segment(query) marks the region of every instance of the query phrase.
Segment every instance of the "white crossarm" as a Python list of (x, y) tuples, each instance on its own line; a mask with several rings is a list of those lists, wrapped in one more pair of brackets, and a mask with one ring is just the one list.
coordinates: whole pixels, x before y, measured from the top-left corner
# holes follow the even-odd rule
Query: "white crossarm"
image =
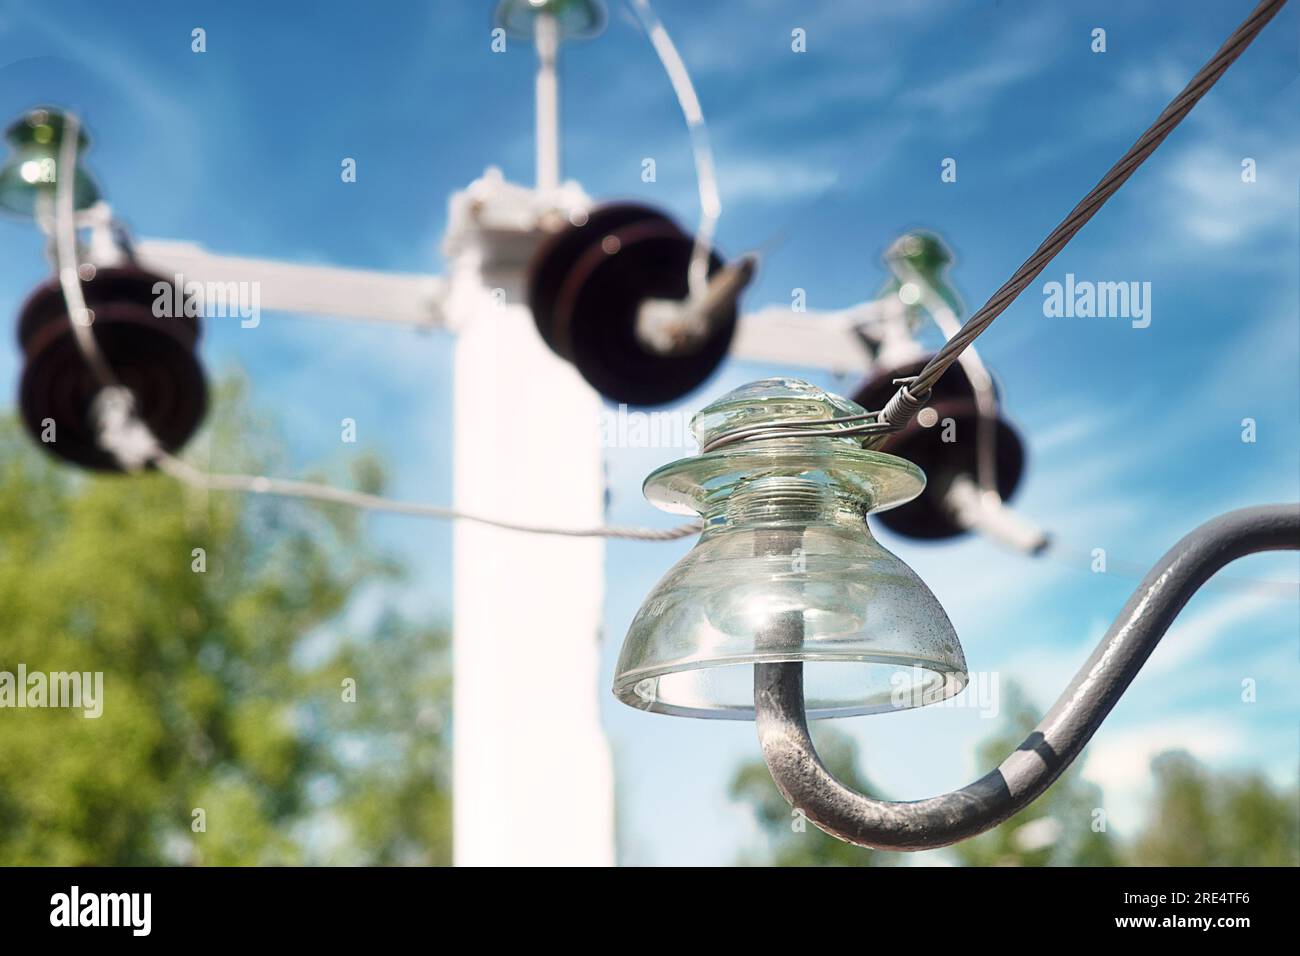
[[(309, 315), (368, 320), (426, 328), (445, 328), (446, 280), (438, 276), (299, 264), (211, 253), (197, 243), (166, 240), (141, 240), (134, 249), (139, 265), (166, 277), (181, 275), (188, 282), (257, 282), (261, 308)], [(795, 312), (784, 306), (770, 306), (741, 317), (731, 351), (731, 357), (770, 364), (808, 367), (838, 374), (864, 373), (873, 366), (872, 350), (862, 331), (869, 332), (881, 323), (879, 302), (867, 302), (843, 310), (822, 312)]]
[(443, 307), (447, 284), (443, 278), (431, 275), (393, 273), (327, 266), (305, 265), (210, 253), (196, 243), (164, 240), (142, 240), (135, 245), (136, 260), (144, 268), (168, 278), (180, 274), (185, 281), (257, 283), (261, 308), (317, 316), (360, 319), (426, 328), (440, 328), (445, 325)]
[(768, 306), (740, 318), (730, 353), (731, 358), (783, 366), (788, 365), (814, 368), (837, 374), (865, 373), (874, 365), (873, 351), (863, 331), (871, 335), (882, 320), (882, 308), (879, 302), (867, 302), (843, 310), (822, 312), (795, 312), (787, 306)]

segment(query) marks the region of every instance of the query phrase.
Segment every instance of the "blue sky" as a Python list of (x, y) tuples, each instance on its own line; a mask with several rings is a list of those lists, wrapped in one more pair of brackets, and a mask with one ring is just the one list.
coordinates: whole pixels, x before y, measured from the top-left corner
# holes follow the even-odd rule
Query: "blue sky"
[[(806, 288), (810, 309), (839, 308), (872, 296), (884, 278), (879, 252), (906, 227), (937, 229), (957, 253), (952, 279), (972, 306), (992, 292), (1139, 134), (1249, 10), (1249, 2), (1057, 3), (695, 3), (661, 0), (656, 7), (691, 68), (715, 145), (723, 204), (718, 244), (731, 254), (782, 237), (746, 298), (748, 308), (790, 301), (791, 288)], [(196, 240), (219, 252), (403, 271), (439, 271), (447, 196), (493, 164), (519, 182), (532, 181), (532, 57), (522, 46), (501, 57), (488, 51), (489, 3), (419, 3), (290, 5), (0, 2), (0, 116), (46, 101), (77, 108), (96, 140), (86, 161), (138, 236)], [(1105, 546), (1113, 564), (1146, 568), (1187, 529), (1232, 506), (1295, 499), (1300, 491), (1300, 139), (1296, 9), (1285, 9), (1194, 113), (979, 343), (1029, 447), (1030, 465), (1016, 504), (1076, 552)], [(1139, 826), (1150, 755), (1180, 745), (1219, 768), (1259, 768), (1280, 781), (1295, 782), (1297, 646), (1296, 592), (1262, 594), (1247, 581), (1206, 590), (1196, 598), (1091, 746), (1086, 774), (1103, 785), (1112, 826), (1123, 835)], [(338, 420), (379, 421), (364, 443), (389, 459), (394, 495), (441, 502), (450, 500), (451, 337), (270, 316), (254, 337), (213, 322), (203, 348), (210, 369), (245, 369), (258, 407), (273, 411), (287, 439), (285, 472), (339, 459)], [(1063, 560), (1030, 561), (978, 540), (926, 547), (880, 534), (940, 596), (962, 638), (970, 666), (1020, 681), (1042, 707), (1057, 695), (1137, 582), (1116, 570), (1101, 576)], [(695, 184), (681, 115), (648, 42), (618, 5), (602, 38), (563, 50), (564, 171), (596, 198), (642, 197), (695, 221)], [(650, 717), (605, 699), (604, 716), (617, 761), (625, 859), (645, 863), (723, 863), (757, 844), (753, 820), (725, 797), (734, 764), (758, 754), (752, 725)], [(860, 742), (870, 776), (896, 798), (917, 798), (966, 783), (976, 772), (974, 746), (994, 725), (955, 707), (838, 722)], [(413, 565), (407, 604), (449, 619), (450, 528), (372, 516), (369, 533)], [(1042, 285), (1070, 272), (1082, 279), (1152, 283), (1152, 323), (1044, 317)], [(609, 544), (605, 674), (641, 597), (688, 545)], [(678, 452), (611, 450), (611, 522), (670, 524), (639, 497), (643, 474)], [(11, 312), (46, 270), (32, 228), (0, 221), (0, 303)], [(693, 410), (734, 385), (785, 370), (732, 361), (681, 406)], [(1295, 555), (1250, 557), (1226, 572), (1235, 579), (1296, 580)], [(0, 394), (14, 395), (19, 358), (15, 347), (0, 348)], [(340, 183), (339, 157), (358, 158), (358, 183)], [(207, 29), (208, 53), (190, 53), (190, 29)], [(1258, 680), (1258, 703), (1240, 704), (1240, 681)], [(942, 158), (958, 160), (957, 183), (940, 183)], [(1090, 52), (1091, 30), (1107, 29), (1107, 53)], [(807, 53), (790, 52), (790, 31), (807, 30)], [(657, 158), (657, 183), (640, 181), (645, 156)], [(1257, 442), (1239, 440), (1244, 417), (1257, 419)], [(1240, 181), (1244, 157), (1256, 160), (1257, 182)], [(851, 392), (854, 381), (820, 383)]]

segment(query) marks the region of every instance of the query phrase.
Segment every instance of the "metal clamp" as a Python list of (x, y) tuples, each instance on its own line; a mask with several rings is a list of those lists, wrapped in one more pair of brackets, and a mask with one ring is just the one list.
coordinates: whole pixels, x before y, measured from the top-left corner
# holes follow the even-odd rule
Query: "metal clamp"
[(977, 835), (1008, 819), (1038, 797), (1074, 760), (1115, 705), (1188, 600), (1217, 571), (1240, 556), (1271, 550), (1300, 550), (1300, 503), (1241, 508), (1214, 518), (1189, 533), (1160, 560), (1135, 591), (1102, 640), (1053, 707), (1024, 742), (993, 771), (962, 789), (919, 801), (893, 802), (872, 799), (849, 789), (833, 777), (821, 761), (810, 738), (804, 708), (802, 667), (801, 663), (755, 664), (755, 701), (758, 733), (768, 770), (785, 798), (819, 828), (843, 841), (880, 849), (915, 851), (948, 845)]

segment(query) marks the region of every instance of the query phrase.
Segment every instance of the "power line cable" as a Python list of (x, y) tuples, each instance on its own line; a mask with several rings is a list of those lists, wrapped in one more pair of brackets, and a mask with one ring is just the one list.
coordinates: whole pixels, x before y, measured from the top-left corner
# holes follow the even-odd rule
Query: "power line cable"
[(248, 475), (207, 473), (165, 451), (142, 418), (130, 390), (121, 385), (98, 344), (93, 329), (93, 313), (87, 309), (82, 289), (73, 197), (74, 176), (67, 172), (75, 169), (79, 121), (70, 112), (65, 116), (64, 139), (60, 147), (54, 202), (55, 265), (77, 346), (102, 388), (92, 405), (98, 441), (129, 471), (138, 471), (149, 463), (176, 480), (201, 490), (244, 492), (330, 502), (365, 510), (468, 521), (511, 531), (571, 537), (597, 537), (647, 541), (669, 541), (700, 533), (703, 523), (693, 522), (666, 529), (614, 526), (571, 528), (512, 522), (446, 507), (398, 500), (313, 482)]
[[(945, 344), (910, 383), (903, 385), (882, 410), (881, 419), (895, 429), (904, 426), (922, 405), (929, 391), (953, 362), (1019, 295), (1166, 138), (1284, 5), (1287, 0), (1263, 0), (1126, 153), (1056, 228), (1007, 282)], [(882, 439), (870, 439), (867, 445), (877, 445)]]
[(366, 510), (435, 518), (463, 520), (507, 530), (537, 534), (571, 537), (597, 537), (649, 541), (670, 541), (697, 534), (702, 530), (702, 523), (691, 523), (665, 529), (613, 526), (586, 528), (557, 527), (507, 521), (447, 507), (403, 501), (315, 482), (257, 476), (205, 472), (159, 449), (154, 461), (160, 470), (185, 484), (207, 491), (243, 492), (330, 502)]

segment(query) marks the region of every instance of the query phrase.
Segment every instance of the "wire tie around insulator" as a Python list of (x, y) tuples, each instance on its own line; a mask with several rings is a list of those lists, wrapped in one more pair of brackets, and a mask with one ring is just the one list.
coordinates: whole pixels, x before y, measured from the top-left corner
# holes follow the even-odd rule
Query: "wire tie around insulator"
[(892, 431), (904, 427), (930, 399), (932, 392), (929, 388), (919, 395), (913, 395), (908, 386), (909, 381), (914, 382), (915, 378), (908, 380), (898, 380), (894, 383), (902, 385), (897, 392), (892, 396), (880, 414), (879, 421), (888, 426)]

